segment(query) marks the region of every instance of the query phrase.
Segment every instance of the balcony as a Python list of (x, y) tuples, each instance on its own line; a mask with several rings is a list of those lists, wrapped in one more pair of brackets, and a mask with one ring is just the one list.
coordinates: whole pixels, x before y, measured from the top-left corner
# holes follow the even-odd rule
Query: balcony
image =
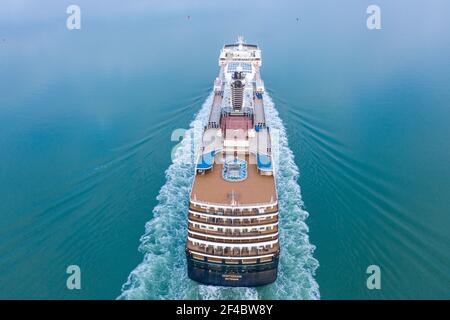
[[(189, 237), (201, 240), (207, 241), (228, 244), (226, 243), (239, 244), (243, 243), (241, 244), (255, 243), (256, 246), (258, 242), (263, 242), (275, 240), (279, 237), (275, 234), (270, 235), (270, 234), (265, 237), (254, 239), (249, 239), (241, 238), (237, 237), (229, 239), (225, 239), (214, 237), (213, 235), (203, 234), (202, 235), (196, 234), (189, 232), (190, 230), (188, 232)], [(231, 235), (227, 235), (232, 237), (234, 237)]]
[(227, 219), (226, 217), (210, 218), (197, 217), (190, 213), (188, 214), (189, 220), (197, 222), (209, 224), (213, 225), (226, 226), (255, 226), (269, 224), (278, 222), (278, 216), (271, 217), (262, 219)]
[(189, 230), (196, 232), (203, 233), (210, 235), (225, 236), (246, 237), (251, 236), (255, 236), (268, 235), (273, 234), (278, 232), (278, 226), (275, 226), (268, 230), (247, 231), (243, 231), (228, 229), (226, 227), (221, 230), (212, 230), (204, 228), (195, 227), (192, 223), (189, 223)]
[(199, 245), (194, 245), (191, 241), (187, 241), (186, 248), (195, 255), (196, 252), (200, 253), (217, 256), (224, 257), (255, 257), (273, 254), (277, 254), (279, 252), (279, 248), (278, 244), (271, 247), (261, 248), (257, 248), (257, 246), (250, 248), (236, 248), (226, 247), (224, 248), (220, 247), (214, 248), (213, 246)]
[(212, 214), (222, 216), (247, 216), (260, 215), (272, 213), (276, 213), (278, 210), (278, 206), (274, 205), (268, 208), (264, 208), (264, 210), (259, 210), (261, 209), (255, 207), (242, 209), (226, 208), (228, 209), (216, 209), (212, 207), (208, 208), (205, 208), (201, 206), (190, 203), (189, 209), (195, 211), (203, 213)]

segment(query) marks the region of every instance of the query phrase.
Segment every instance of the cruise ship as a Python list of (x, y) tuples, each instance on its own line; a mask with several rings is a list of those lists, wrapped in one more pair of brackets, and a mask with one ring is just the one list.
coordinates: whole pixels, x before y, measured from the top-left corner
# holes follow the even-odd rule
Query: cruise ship
[(236, 43), (224, 45), (220, 53), (219, 62), (219, 73), (214, 82), (214, 96), (208, 121), (205, 126), (197, 156), (194, 181), (190, 192), (186, 249), (188, 276), (198, 282), (211, 285), (252, 287), (271, 283), (276, 280), (280, 249), (278, 235), (278, 207), (272, 155), (270, 130), (266, 123), (263, 100), (264, 84), (259, 72), (262, 64), (261, 51), (257, 45), (246, 44), (241, 36)]

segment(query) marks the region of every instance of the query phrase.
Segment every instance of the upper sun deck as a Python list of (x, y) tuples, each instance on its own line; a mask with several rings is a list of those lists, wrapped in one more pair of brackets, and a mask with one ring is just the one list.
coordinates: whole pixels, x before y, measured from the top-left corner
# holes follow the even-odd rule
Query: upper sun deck
[(274, 175), (261, 175), (258, 171), (256, 161), (256, 157), (252, 154), (244, 156), (247, 163), (247, 178), (241, 181), (228, 181), (223, 178), (222, 174), (224, 165), (222, 160), (223, 154), (220, 153), (215, 156), (213, 167), (209, 172), (202, 174), (196, 174), (193, 185), (190, 198), (192, 203), (196, 203), (235, 207), (244, 207), (268, 205), (275, 205), (277, 200)]

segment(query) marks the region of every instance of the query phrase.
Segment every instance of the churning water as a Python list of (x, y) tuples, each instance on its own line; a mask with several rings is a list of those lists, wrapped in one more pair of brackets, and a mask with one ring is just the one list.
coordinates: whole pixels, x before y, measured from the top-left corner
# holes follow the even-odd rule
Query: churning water
[(140, 250), (145, 254), (144, 261), (133, 270), (123, 287), (120, 298), (129, 299), (316, 299), (320, 297), (318, 286), (313, 277), (319, 262), (311, 256), (315, 248), (309, 242), (307, 234), (308, 228), (304, 221), (309, 214), (302, 209), (303, 204), (297, 179), (298, 171), (292, 152), (289, 148), (285, 129), (271, 99), (266, 95), (264, 102), (268, 124), (272, 131), (278, 133), (273, 148), (283, 155), (281, 164), (279, 154), (273, 157), (278, 160), (275, 164), (279, 202), (280, 224), (280, 239), (283, 252), (280, 259), (279, 278), (275, 283), (261, 288), (230, 288), (201, 285), (189, 279), (186, 273), (186, 262), (184, 253), (187, 230), (187, 218), (189, 193), (194, 174), (192, 155), (195, 137), (200, 137), (211, 107), (212, 99), (211, 94), (204, 104), (175, 154), (172, 164), (166, 172), (166, 181), (157, 198), (159, 202), (153, 211), (153, 218), (146, 225), (146, 232), (141, 239)]

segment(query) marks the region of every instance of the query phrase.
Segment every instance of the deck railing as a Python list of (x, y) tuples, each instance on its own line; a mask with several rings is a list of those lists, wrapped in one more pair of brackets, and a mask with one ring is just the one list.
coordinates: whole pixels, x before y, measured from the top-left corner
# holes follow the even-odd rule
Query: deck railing
[(258, 239), (248, 239), (237, 237), (234, 238), (232, 237), (228, 239), (217, 238), (213, 236), (194, 234), (193, 233), (188, 231), (190, 237), (192, 238), (223, 244), (248, 244), (253, 243), (256, 245), (260, 242), (264, 242), (268, 241), (275, 240), (279, 237), (278, 236), (277, 234), (273, 235), (268, 235), (262, 238)]
[(225, 230), (219, 231), (206, 229), (193, 226), (193, 223), (189, 223), (189, 230), (196, 232), (204, 233), (206, 235), (210, 235), (215, 236), (213, 235), (222, 236), (228, 236), (243, 237), (256, 236), (269, 235), (274, 234), (278, 232), (278, 226), (275, 226), (268, 230), (246, 231), (235, 231), (237, 230), (230, 231), (233, 229), (228, 229), (225, 227), (221, 228)]
[(270, 202), (262, 203), (254, 203), (247, 205), (240, 204), (236, 201), (232, 201), (228, 204), (220, 203), (216, 203), (204, 201), (196, 201), (196, 195), (191, 196), (190, 203), (198, 207), (206, 209), (209, 208), (215, 210), (220, 210), (229, 209), (234, 210), (257, 209), (255, 210), (261, 209), (265, 209), (276, 208), (279, 202), (273, 200), (273, 198)]
[(200, 206), (190, 204), (190, 209), (203, 213), (212, 214), (220, 216), (228, 216), (226, 215), (235, 216), (244, 216), (261, 215), (271, 213), (277, 213), (278, 207), (276, 206), (272, 208), (263, 208), (265, 209), (257, 208), (251, 208), (239, 209), (231, 208), (223, 209), (207, 208)]
[(215, 218), (205, 218), (197, 217), (189, 213), (189, 219), (193, 221), (210, 224), (212, 225), (229, 226), (255, 226), (268, 224), (277, 222), (279, 217), (267, 218), (259, 220), (250, 220), (244, 221), (246, 220), (232, 219), (227, 219), (224, 217), (223, 219)]
[(271, 248), (258, 249), (252, 248), (253, 249), (245, 248), (231, 248), (224, 247), (226, 248), (218, 247), (214, 248), (213, 246), (199, 245), (194, 245), (192, 242), (188, 241), (187, 245), (187, 249), (192, 251), (192, 254), (196, 252), (225, 257), (249, 257), (256, 256), (254, 257), (278, 253), (279, 249), (278, 245)]

